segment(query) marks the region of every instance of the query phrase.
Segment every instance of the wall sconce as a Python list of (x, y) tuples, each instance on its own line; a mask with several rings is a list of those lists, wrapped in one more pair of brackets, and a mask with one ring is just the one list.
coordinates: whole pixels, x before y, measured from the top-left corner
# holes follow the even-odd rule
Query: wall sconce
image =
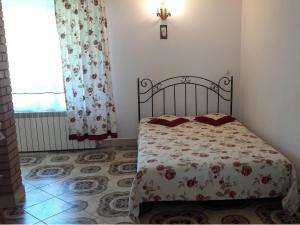
[(167, 10), (165, 0), (162, 0), (161, 7), (160, 9), (157, 9), (157, 16), (161, 18), (163, 20), (165, 20), (172, 15), (171, 14), (170, 9), (169, 11)]

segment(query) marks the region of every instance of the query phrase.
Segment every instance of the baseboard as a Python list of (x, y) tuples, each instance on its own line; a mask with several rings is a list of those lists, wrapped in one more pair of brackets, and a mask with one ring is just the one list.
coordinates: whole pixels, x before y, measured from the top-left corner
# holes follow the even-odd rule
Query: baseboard
[(16, 207), (23, 199), (24, 201), (25, 195), (25, 190), (23, 185), (22, 185), (13, 193), (8, 193), (5, 195), (0, 195), (1, 208), (7, 208)]
[(127, 139), (117, 138), (115, 139), (109, 139), (98, 142), (97, 142), (96, 146), (99, 147), (109, 147), (126, 146), (136, 146), (137, 144), (137, 140), (135, 139)]

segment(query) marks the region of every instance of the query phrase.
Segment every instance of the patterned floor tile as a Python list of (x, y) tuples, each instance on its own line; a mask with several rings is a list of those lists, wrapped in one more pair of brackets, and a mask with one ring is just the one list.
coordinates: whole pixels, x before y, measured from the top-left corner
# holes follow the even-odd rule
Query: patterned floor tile
[(64, 212), (56, 215), (45, 220), (44, 221), (45, 223), (50, 224), (98, 224), (98, 222), (97, 218), (94, 218), (86, 212), (82, 211), (83, 212), (76, 213)]
[(51, 162), (55, 163), (59, 163), (66, 162), (70, 161), (71, 157), (69, 155), (63, 154), (55, 154), (57, 155), (53, 155), (50, 159)]
[(53, 198), (46, 201), (33, 206), (28, 208), (26, 208), (26, 212), (27, 212), (40, 220), (43, 220), (55, 215), (63, 212), (73, 207), (72, 205), (61, 200), (56, 198)]
[(71, 152), (53, 152), (48, 154), (46, 159), (43, 162), (44, 165), (61, 164), (75, 164), (75, 161), (78, 156), (81, 152), (82, 151), (75, 151)]
[(136, 173), (137, 161), (135, 160), (133, 161), (121, 161), (113, 162), (110, 166), (109, 170), (109, 174), (114, 175), (125, 175), (134, 174)]
[(264, 203), (257, 204), (255, 208), (254, 207), (254, 211), (258, 217), (259, 217), (262, 222), (267, 224), (274, 223), (271, 217), (272, 212), (276, 211), (281, 210), (281, 205), (280, 201), (277, 200), (277, 201), (271, 199), (267, 201), (262, 202)]
[(23, 174), (22, 175), (22, 179), (27, 183), (37, 188), (40, 188), (53, 183), (57, 182), (57, 180), (53, 179), (41, 180), (31, 181), (27, 180)]
[(21, 203), (20, 205), (25, 209), (32, 206), (37, 204), (48, 200), (52, 198), (53, 198), (53, 196), (41, 190), (37, 189), (34, 189), (26, 193), (25, 198)]
[(103, 217), (99, 217), (97, 218), (96, 219), (98, 224), (133, 224), (133, 222), (127, 217), (119, 217), (107, 218)]
[(42, 163), (43, 161), (46, 157), (46, 153), (24, 153), (20, 154), (20, 163), (23, 168), (28, 167), (35, 166)]
[(98, 203), (97, 210), (98, 215), (102, 216), (103, 217), (124, 217), (128, 215), (128, 210), (129, 196), (130, 192), (113, 192), (103, 196), (99, 201)]
[(57, 197), (63, 194), (65, 191), (62, 187), (62, 181), (58, 181), (60, 182), (55, 182), (48, 185), (46, 185), (42, 187), (39, 188), (39, 189), (44, 191), (48, 193)]
[(6, 223), (9, 224), (34, 224), (38, 222), (39, 222), (39, 220), (26, 212), (25, 211), (23, 207), (15, 207), (17, 208), (10, 209), (6, 209), (4, 212), (4, 214), (6, 218)]
[(109, 221), (110, 220), (114, 218), (121, 218), (126, 219), (128, 214), (128, 200), (129, 192), (115, 191), (117, 192), (107, 192), (102, 194), (104, 195), (100, 195), (96, 196), (88, 201), (88, 207), (84, 210), (87, 212), (91, 215), (95, 217), (99, 217)]
[(125, 178), (118, 180), (117, 185), (119, 187), (125, 188), (129, 188), (131, 187), (134, 180), (134, 178), (132, 177), (128, 178)]
[(78, 156), (75, 162), (79, 164), (85, 164), (100, 163), (109, 162), (113, 161), (115, 157), (115, 153), (113, 150), (109, 151), (101, 150), (95, 150), (93, 151), (87, 151), (80, 154)]
[(93, 174), (98, 172), (102, 169), (101, 168), (100, 166), (87, 166), (82, 168), (81, 168), (80, 172), (84, 174)]
[(76, 177), (72, 177), (64, 180), (60, 182), (54, 183), (51, 184), (41, 188), (42, 190), (46, 191), (51, 194), (58, 196), (64, 195), (64, 197), (83, 196), (85, 196), (89, 198), (90, 196), (97, 195), (106, 190), (109, 179), (107, 177), (103, 176), (80, 176)]
[(121, 155), (123, 156), (121, 157), (128, 159), (136, 159), (137, 157), (137, 151), (127, 151)]
[(271, 213), (271, 219), (274, 223), (283, 224), (300, 224), (300, 213), (298, 213), (295, 215), (289, 215), (288, 213), (278, 210), (280, 211), (275, 211)]
[(35, 180), (60, 179), (69, 175), (74, 168), (75, 167), (71, 164), (61, 164), (59, 165), (47, 165), (36, 167), (30, 171), (30, 173), (24, 178), (27, 180)]
[(79, 200), (74, 200), (76, 201), (72, 201), (68, 202), (73, 206), (70, 209), (66, 210), (66, 212), (71, 213), (76, 213), (81, 212), (87, 209), (89, 205), (89, 201)]
[(56, 165), (41, 165), (33, 168), (24, 176), (23, 177), (27, 183), (37, 187), (45, 186), (46, 185), (55, 182), (64, 178), (70, 175), (72, 170), (75, 168), (72, 164), (58, 164)]

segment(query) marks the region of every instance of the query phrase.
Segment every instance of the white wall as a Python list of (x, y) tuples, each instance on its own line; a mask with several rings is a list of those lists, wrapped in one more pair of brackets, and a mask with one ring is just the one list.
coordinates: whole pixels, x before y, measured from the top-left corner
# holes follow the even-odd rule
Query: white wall
[(243, 113), (243, 119), (247, 126), (280, 150), (294, 162), (300, 176), (300, 84), (300, 0), (244, 0), (242, 12), (242, 38), (240, 90), (241, 90), (241, 110)]
[[(238, 83), (240, 56), (241, 0), (185, 0), (185, 7), (180, 15), (168, 18), (169, 40), (159, 40), (159, 26), (161, 22), (154, 13), (149, 13), (148, 3), (153, 0), (106, 0), (109, 27), (113, 85), (117, 114), (119, 133), (121, 138), (136, 138), (137, 122), (138, 118), (137, 111), (137, 93), (136, 80), (138, 76), (151, 78), (156, 81), (175, 75), (202, 75), (215, 81), (229, 69)], [(238, 109), (237, 100), (233, 108)], [(237, 94), (238, 84), (234, 90)], [(237, 116), (237, 109), (234, 114)]]

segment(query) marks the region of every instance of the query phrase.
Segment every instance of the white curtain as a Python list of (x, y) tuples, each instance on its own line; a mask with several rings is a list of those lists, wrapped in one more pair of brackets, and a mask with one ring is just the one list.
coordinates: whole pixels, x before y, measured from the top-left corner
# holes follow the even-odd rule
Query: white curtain
[(82, 140), (86, 139), (93, 140), (99, 140), (107, 138), (109, 136), (116, 137), (116, 128), (115, 108), (113, 99), (111, 79), (111, 71), (108, 47), (107, 22), (104, 3), (102, 0), (55, 0), (57, 27), (61, 45), (62, 64), (67, 106), (67, 113), (69, 120), (70, 139)]
[[(66, 111), (65, 101), (63, 85), (61, 56), (60, 53), (60, 45), (56, 27), (54, 0), (2, 0), (8, 52), (8, 58), (9, 62), (12, 87), (12, 91), (19, 94), (13, 94), (13, 99), (15, 111), (22, 112)], [(23, 93), (34, 93), (28, 95)]]

